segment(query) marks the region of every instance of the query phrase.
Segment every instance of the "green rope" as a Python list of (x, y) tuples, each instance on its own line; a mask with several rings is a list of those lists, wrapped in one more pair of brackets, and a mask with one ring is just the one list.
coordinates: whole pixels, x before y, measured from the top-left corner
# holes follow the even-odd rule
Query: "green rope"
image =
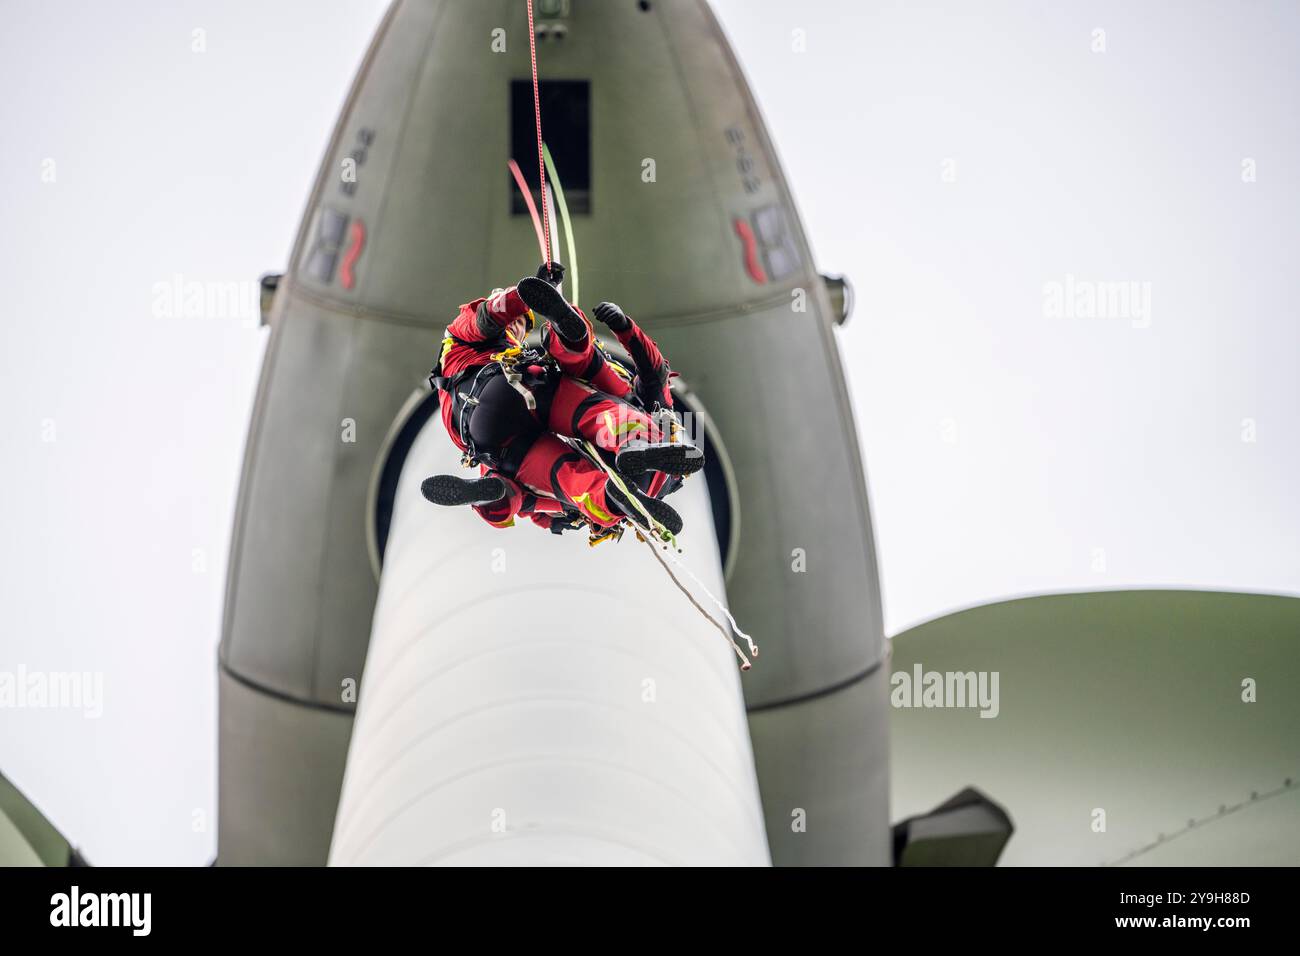
[(566, 244), (568, 253), (567, 276), (571, 281), (572, 295), (569, 299), (575, 303), (580, 303), (578, 265), (576, 255), (576, 244), (566, 199), (548, 146), (543, 142), (543, 150), (545, 165), (550, 177), (555, 200), (558, 206), (565, 232)]
[(677, 544), (675, 536), (663, 525), (651, 516), (636, 496), (627, 486), (619, 475), (609, 467), (590, 441), (583, 441), (583, 446), (588, 454), (605, 473), (614, 484), (635, 507), (646, 520), (646, 528), (640, 530), (649, 530), (664, 541), (672, 544), (675, 549)]

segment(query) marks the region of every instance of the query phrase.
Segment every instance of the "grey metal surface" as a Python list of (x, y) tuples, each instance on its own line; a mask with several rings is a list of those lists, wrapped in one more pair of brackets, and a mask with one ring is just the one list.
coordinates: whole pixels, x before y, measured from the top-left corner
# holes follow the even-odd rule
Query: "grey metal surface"
[[(592, 207), (575, 219), (584, 303), (618, 300), (656, 336), (717, 421), (736, 471), (739, 532), (727, 586), (738, 617), (761, 633), (765, 657), (745, 685), (749, 706), (765, 708), (764, 727), (791, 722), (757, 757), (765, 791), (789, 763), (819, 761), (827, 770), (804, 784), (858, 790), (817, 798), (846, 814), (846, 832), (867, 833), (887, 817), (884, 772), (840, 779), (833, 768), (858, 761), (858, 748), (884, 759), (884, 729), (861, 689), (844, 697), (851, 737), (834, 728), (802, 726), (802, 705), (784, 713), (774, 705), (828, 692), (879, 664), (883, 649), (878, 579), (859, 451), (832, 329), (833, 314), (757, 109), (713, 15), (699, 0), (656, 0), (645, 13), (636, 2), (574, 0), (566, 40), (541, 42), (538, 53), (543, 79), (581, 78), (591, 81)], [(232, 549), (221, 660), (243, 683), (321, 708), (321, 740), (330, 739), (333, 715), (352, 709), (340, 696), (341, 681), (361, 675), (377, 589), (365, 547), (366, 491), (384, 433), (434, 358), (441, 331), (459, 304), (532, 270), (538, 254), (528, 218), (510, 215), (508, 81), (529, 77), (525, 6), (514, 0), (398, 0), (379, 29), (330, 144), (272, 313), (272, 332), (250, 434)], [(298, 813), (262, 762), (314, 745), (311, 730), (300, 726), (298, 736), (266, 741), (255, 753), (223, 745), (220, 858), (234, 852), (231, 796), (242, 786), (274, 822)], [(757, 234), (759, 261), (771, 278), (760, 284), (748, 270), (738, 219)], [(505, 29), (507, 52), (491, 51), (496, 28)], [(340, 176), (347, 159), (357, 161), (354, 185)], [(791, 568), (796, 547), (806, 554), (807, 573)], [(344, 418), (355, 421), (355, 442), (343, 442)], [(655, 182), (643, 182), (645, 160), (654, 160)], [(325, 785), (315, 799), (329, 804), (338, 794)], [(355, 281), (345, 288), (344, 259)], [(800, 740), (800, 755), (781, 750)], [(805, 292), (806, 312), (792, 305)]]
[(896, 707), (890, 716), (895, 799), (899, 815), (929, 811), (935, 802), (962, 786), (975, 785), (1005, 808), (1016, 828), (1000, 860), (1005, 865), (1296, 865), (1300, 855), (1300, 700), (1292, 690), (1300, 680), (1300, 598), (1270, 595), (1149, 590), (1048, 595), (1001, 602), (962, 611), (917, 626), (893, 638), (892, 672), (902, 675), (924, 672), (998, 673), (997, 717), (984, 718), (972, 707)]
[[(792, 313), (783, 302), (745, 314), (696, 323), (674, 323), (655, 330), (657, 340), (707, 409), (733, 460), (740, 532), (727, 584), (743, 627), (747, 619), (763, 632), (763, 659), (745, 682), (749, 706), (768, 706), (818, 692), (861, 674), (879, 662), (880, 607), (873, 551), (855, 446), (841, 440), (837, 399), (838, 367), (820, 340), (825, 325), (821, 315)], [(771, 369), (771, 374), (751, 374), (754, 369)]]
[(349, 714), (312, 707), (249, 687), (222, 670), (219, 679), (219, 759), (218, 792), (220, 812), (217, 865), (225, 866), (255, 865), (318, 866), (325, 864), (352, 720)]
[(377, 585), (366, 556), (365, 497), (382, 440), (397, 411), (430, 362), (430, 336), (421, 330), (358, 318), (293, 298), (292, 290), (282, 290), (293, 313), (274, 325), (249, 445), (232, 559), (222, 660), (226, 667), (248, 682), (300, 700), (350, 711), (341, 694), (343, 679), (360, 679)]
[(750, 712), (750, 727), (773, 862), (777, 865), (888, 865), (892, 857), (888, 801), (880, 795), (889, 793), (889, 761), (888, 738), (878, 730), (888, 725), (887, 668), (881, 666), (866, 676), (832, 692), (792, 704)]

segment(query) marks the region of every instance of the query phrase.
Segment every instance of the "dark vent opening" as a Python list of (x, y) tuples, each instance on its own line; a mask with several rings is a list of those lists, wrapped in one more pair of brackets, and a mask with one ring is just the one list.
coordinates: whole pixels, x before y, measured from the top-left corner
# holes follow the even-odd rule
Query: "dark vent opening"
[[(587, 81), (567, 80), (543, 80), (539, 86), (543, 136), (550, 150), (571, 215), (582, 215), (591, 213), (591, 164), (590, 85)], [(538, 185), (538, 162), (532, 82), (528, 79), (511, 81), (510, 112), (511, 120), (510, 153), (522, 172), (540, 212), (540, 191)], [(507, 175), (512, 215), (528, 215), (527, 205), (512, 176)]]

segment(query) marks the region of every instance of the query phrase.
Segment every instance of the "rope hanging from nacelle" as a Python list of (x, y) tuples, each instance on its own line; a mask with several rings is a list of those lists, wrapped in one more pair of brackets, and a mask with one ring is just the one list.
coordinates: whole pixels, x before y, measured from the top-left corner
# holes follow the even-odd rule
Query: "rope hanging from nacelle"
[[(552, 262), (550, 224), (554, 216), (549, 203), (546, 186), (547, 166), (551, 170), (566, 232), (575, 302), (577, 298), (576, 251), (572, 225), (552, 157), (544, 144), (541, 119), (533, 0), (527, 0), (529, 36), (540, 190), (540, 216), (520, 169), (512, 158), (508, 164), (517, 184), (520, 188), (536, 229), (540, 218), (539, 239), (548, 270)], [(722, 612), (731, 624), (731, 631), (705, 610), (686, 586), (679, 579), (650, 538), (675, 542), (640, 504), (616, 472), (608, 466), (590, 443), (585, 443), (588, 456), (607, 473), (608, 478), (624, 491), (626, 497), (634, 503), (647, 523), (643, 526), (630, 515), (627, 520), (637, 529), (639, 538), (649, 546), (660, 564), (673, 582), (703, 617), (718, 630), (740, 659), (742, 670), (749, 670), (752, 664), (733, 637), (732, 632), (744, 639), (752, 656), (757, 657), (758, 649), (752, 638), (740, 628), (727, 606), (707, 589), (701, 580), (673, 554), (669, 552), (671, 564), (682, 570)]]
[(533, 89), (539, 177), (541, 193), (541, 204), (544, 234), (544, 254), (547, 267), (551, 265), (550, 223), (546, 214), (547, 208), (547, 198), (540, 105), (533, 6), (533, 0), (527, 0), (529, 39)]

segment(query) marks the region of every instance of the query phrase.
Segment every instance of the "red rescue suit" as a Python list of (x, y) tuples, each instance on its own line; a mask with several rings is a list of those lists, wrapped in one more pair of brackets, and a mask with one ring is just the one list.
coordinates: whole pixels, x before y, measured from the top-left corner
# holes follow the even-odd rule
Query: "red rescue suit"
[[(495, 458), (510, 461), (497, 467), (482, 466), (482, 473), (500, 476), (509, 491), (505, 499), (474, 507), (485, 520), (498, 527), (509, 527), (518, 513), (547, 528), (569, 506), (600, 527), (616, 525), (623, 515), (605, 498), (606, 473), (554, 436), (559, 435), (588, 440), (599, 448), (615, 453), (630, 438), (654, 442), (665, 440), (652, 418), (627, 400), (635, 395), (644, 404), (672, 408), (669, 367), (654, 342), (633, 322), (615, 336), (636, 364), (637, 373), (631, 382), (607, 361), (589, 333), (579, 347), (566, 344), (549, 326), (543, 330), (543, 345), (563, 373), (529, 409), (522, 390), (545, 371), (538, 366), (520, 369), (523, 381), (508, 385), (519, 394), (508, 415), (492, 410), (495, 422), (477, 418), (489, 413), (487, 404), (467, 409), (465, 401), (453, 401), (452, 390), (464, 392), (476, 376), (497, 361), (492, 356), (522, 343), (508, 330), (530, 312), (513, 287), (462, 305), (445, 338), (440, 359), (442, 381), (451, 387), (439, 389), (442, 420), (454, 443), (463, 451), (469, 450), (458, 416), (468, 417), (472, 431), (489, 436), (487, 441)], [(657, 473), (647, 493), (657, 494), (667, 477)], [(490, 383), (499, 401), (506, 386), (503, 380)]]

